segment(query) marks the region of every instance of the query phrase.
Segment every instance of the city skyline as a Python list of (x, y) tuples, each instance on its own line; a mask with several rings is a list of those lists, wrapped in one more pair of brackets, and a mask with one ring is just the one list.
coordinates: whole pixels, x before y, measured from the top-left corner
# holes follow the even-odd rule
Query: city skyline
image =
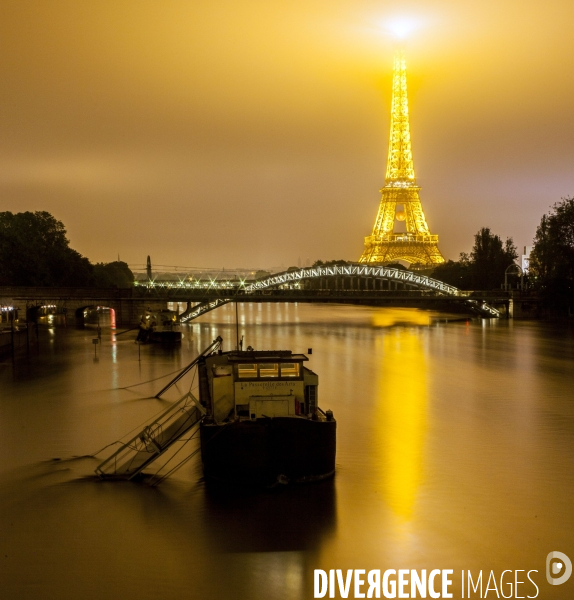
[(412, 136), (418, 183), (424, 188), (425, 214), (447, 260), (471, 249), (474, 234), (484, 225), (503, 238), (512, 237), (519, 250), (531, 243), (540, 218), (554, 202), (574, 193), (572, 98), (574, 58), (568, 46), (574, 7), (565, 2), (536, 3), (436, 3), (432, 9), (423, 2), (381, 5), (370, 1), (325, 3), (318, 0), (302, 4), (173, 2), (168, 5), (126, 1), (89, 6), (60, 1), (39, 4), (4, 3), (1, 22), (3, 90), (0, 94), (0, 211), (47, 210), (66, 225), (71, 246), (95, 262), (121, 259), (131, 264), (143, 264), (148, 253), (155, 264), (215, 267), (296, 265), (299, 258), (356, 260), (370, 231), (384, 181), (389, 129), (394, 40), (385, 31), (385, 23), (403, 13), (416, 25), (407, 42)]

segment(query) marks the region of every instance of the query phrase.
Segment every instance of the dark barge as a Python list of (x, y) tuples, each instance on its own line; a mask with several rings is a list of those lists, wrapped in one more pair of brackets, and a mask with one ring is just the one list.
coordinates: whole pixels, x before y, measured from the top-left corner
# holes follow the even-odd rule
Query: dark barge
[[(103, 479), (133, 479), (145, 476), (144, 470), (169, 451), (176, 442), (184, 444), (197, 437), (191, 431), (199, 427), (199, 445), (206, 479), (239, 485), (273, 486), (277, 484), (300, 483), (322, 480), (333, 476), (335, 469), (336, 443), (336, 422), (330, 410), (324, 411), (318, 405), (318, 375), (302, 364), (308, 360), (307, 356), (286, 351), (258, 351), (252, 350), (223, 352), (220, 347), (223, 340), (219, 337), (155, 396), (159, 397), (196, 367), (199, 385), (199, 398), (189, 391), (113, 453), (96, 468), (96, 473)], [(165, 474), (159, 475), (179, 450), (149, 479), (157, 484), (187, 461), (185, 457)]]
[(328, 478), (334, 474), (336, 449), (336, 422), (331, 411), (323, 412), (318, 405), (318, 376), (303, 364), (309, 358), (302, 354), (295, 354), (290, 351), (248, 351), (221, 352), (202, 358), (198, 365), (201, 404), (205, 407), (206, 413), (200, 423), (201, 452), (205, 477), (235, 484), (251, 484), (300, 483)]

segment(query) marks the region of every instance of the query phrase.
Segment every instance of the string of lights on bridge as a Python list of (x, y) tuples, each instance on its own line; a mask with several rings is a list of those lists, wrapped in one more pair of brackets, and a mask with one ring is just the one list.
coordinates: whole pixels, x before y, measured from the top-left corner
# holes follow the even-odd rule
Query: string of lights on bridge
[(164, 281), (156, 279), (134, 282), (135, 287), (161, 288), (174, 289), (172, 288), (195, 289), (244, 289), (248, 281), (247, 279), (229, 280), (218, 280), (210, 277), (208, 281), (201, 279), (194, 279), (174, 281)]

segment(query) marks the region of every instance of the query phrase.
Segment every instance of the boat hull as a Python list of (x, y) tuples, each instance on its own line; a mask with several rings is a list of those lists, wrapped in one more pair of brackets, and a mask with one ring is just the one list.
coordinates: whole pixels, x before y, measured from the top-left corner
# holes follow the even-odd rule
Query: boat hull
[(224, 424), (202, 423), (200, 427), (201, 446), (204, 474), (208, 478), (239, 485), (273, 485), (277, 483), (302, 483), (324, 479), (333, 476), (335, 469), (336, 439), (336, 420), (314, 420), (297, 417), (275, 417), (236, 421)]

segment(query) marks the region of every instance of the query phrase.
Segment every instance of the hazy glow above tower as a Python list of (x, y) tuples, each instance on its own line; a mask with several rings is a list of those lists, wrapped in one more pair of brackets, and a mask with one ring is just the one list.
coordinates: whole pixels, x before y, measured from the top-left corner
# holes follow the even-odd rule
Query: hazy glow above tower
[(382, 24), (383, 28), (397, 39), (404, 39), (415, 30), (418, 26), (417, 22), (413, 18), (405, 17), (397, 17), (386, 21)]

